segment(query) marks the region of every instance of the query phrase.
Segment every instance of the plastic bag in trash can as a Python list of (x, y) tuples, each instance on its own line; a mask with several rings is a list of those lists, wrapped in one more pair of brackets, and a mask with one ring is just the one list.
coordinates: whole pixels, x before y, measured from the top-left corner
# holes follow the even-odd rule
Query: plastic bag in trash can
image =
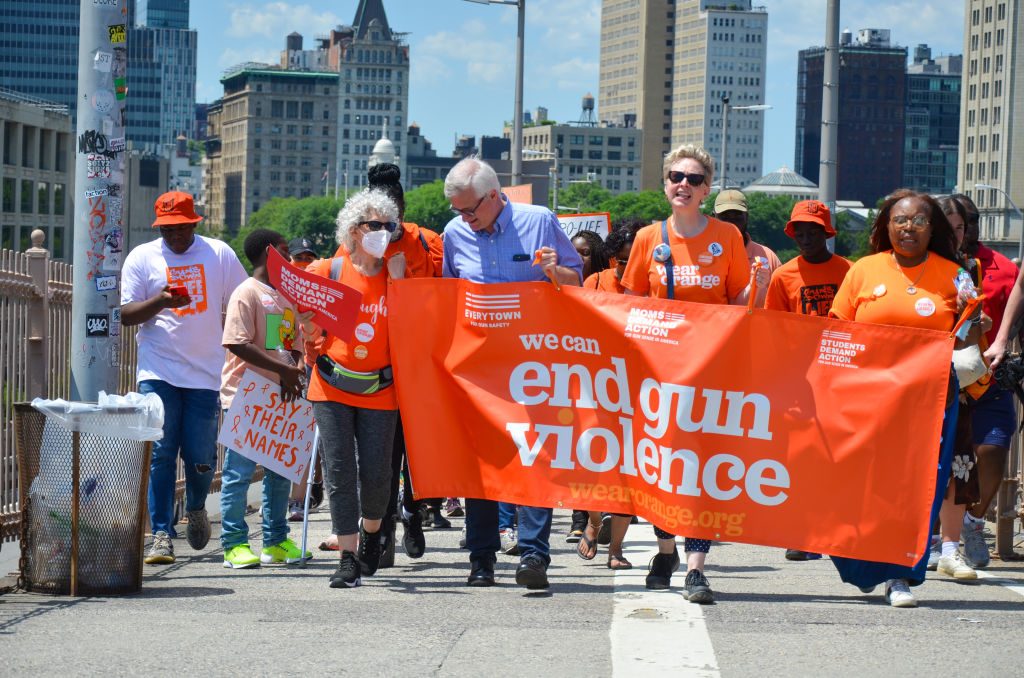
[(141, 441), (154, 441), (163, 438), (162, 428), (164, 417), (163, 403), (155, 393), (143, 394), (131, 392), (123, 396), (100, 391), (97, 404), (67, 401), (62, 399), (48, 400), (37, 398), (32, 401), (32, 406), (46, 415), (50, 421), (57, 421), (65, 428), (72, 431), (86, 432), (104, 436)]

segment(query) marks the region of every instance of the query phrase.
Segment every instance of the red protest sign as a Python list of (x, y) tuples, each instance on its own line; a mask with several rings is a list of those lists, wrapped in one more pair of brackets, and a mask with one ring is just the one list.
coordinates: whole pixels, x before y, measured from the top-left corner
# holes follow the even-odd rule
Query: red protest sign
[(274, 248), (268, 248), (267, 269), (270, 282), (281, 294), (294, 303), (300, 312), (310, 310), (316, 312), (312, 321), (330, 334), (345, 340), (352, 336), (362, 297), (362, 293), (344, 284), (319, 275), (311, 274), (292, 265)]

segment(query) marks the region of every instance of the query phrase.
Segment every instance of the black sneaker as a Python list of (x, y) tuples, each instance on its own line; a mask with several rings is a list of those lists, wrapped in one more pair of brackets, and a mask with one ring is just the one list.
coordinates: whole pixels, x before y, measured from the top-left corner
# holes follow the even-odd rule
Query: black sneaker
[(710, 604), (714, 602), (714, 595), (707, 579), (702, 572), (696, 569), (692, 569), (687, 574), (684, 585), (684, 591), (688, 601), (693, 603), (702, 604)]
[(384, 518), (382, 526), (382, 531), (384, 535), (384, 541), (378, 569), (394, 567), (396, 544), (396, 521), (394, 517)]
[(539, 590), (549, 588), (549, 582), (546, 573), (546, 566), (544, 562), (540, 557), (531, 554), (524, 557), (519, 566), (516, 573), (516, 583), (524, 586), (530, 590)]
[(597, 536), (597, 543), (600, 545), (610, 545), (611, 541), (611, 520), (612, 518), (610, 514), (602, 514), (602, 523)]
[(319, 508), (323, 502), (324, 498), (324, 488), (322, 482), (314, 482), (310, 494), (311, 495), (310, 508), (311, 513), (315, 509)]
[(658, 553), (651, 560), (649, 566), (649, 572), (646, 578), (646, 588), (654, 590), (663, 590), (669, 588), (672, 574), (678, 569), (680, 562), (678, 550), (674, 548), (672, 554), (666, 554)]
[(360, 570), (360, 566), (356, 559), (355, 554), (350, 551), (342, 551), (338, 568), (330, 577), (330, 588), (353, 588), (361, 585)]
[(402, 522), (404, 527), (403, 546), (406, 553), (410, 558), (417, 559), (423, 557), (425, 550), (425, 540), (423, 529), (422, 519), (419, 510), (407, 519), (403, 518)]
[(808, 561), (808, 554), (804, 551), (793, 549), (787, 549), (785, 553), (785, 559), (791, 561)]
[(379, 567), (383, 546), (384, 537), (382, 529), (374, 533), (367, 533), (361, 524), (360, 533), (358, 559), (360, 565), (361, 573), (368, 576), (372, 576), (376, 572)]
[(581, 540), (588, 522), (589, 513), (585, 511), (574, 510), (572, 513), (572, 520), (569, 532), (564, 540), (568, 543), (577, 543)]
[(471, 560), (471, 571), (467, 581), (467, 585), (473, 587), (489, 587), (495, 585), (494, 568), (494, 560)]
[(449, 529), (453, 526), (450, 521), (442, 515), (441, 507), (431, 508), (432, 518), (432, 527), (435, 529)]

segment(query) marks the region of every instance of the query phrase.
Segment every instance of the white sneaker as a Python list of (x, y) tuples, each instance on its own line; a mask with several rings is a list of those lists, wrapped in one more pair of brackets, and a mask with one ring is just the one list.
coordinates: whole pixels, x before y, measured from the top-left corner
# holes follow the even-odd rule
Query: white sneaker
[(926, 566), (928, 571), (936, 571), (941, 555), (941, 539), (937, 539), (933, 537), (930, 540), (930, 544), (928, 561)]
[(891, 606), (899, 608), (911, 608), (917, 606), (917, 602), (910, 590), (907, 580), (903, 579), (891, 579), (886, 582), (885, 593), (885, 597)]
[(977, 579), (977, 574), (975, 570), (967, 564), (959, 550), (950, 556), (943, 556), (939, 559), (937, 569), (940, 572), (956, 579), (967, 580), (972, 580)]
[(515, 529), (505, 529), (500, 531), (500, 547), (502, 552), (507, 555), (514, 556), (519, 554), (517, 535)]

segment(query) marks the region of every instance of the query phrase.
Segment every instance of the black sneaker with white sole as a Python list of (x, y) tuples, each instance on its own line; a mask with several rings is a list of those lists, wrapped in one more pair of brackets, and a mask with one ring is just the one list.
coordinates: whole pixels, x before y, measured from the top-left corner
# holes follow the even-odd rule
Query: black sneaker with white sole
[(361, 524), (360, 528), (358, 552), (358, 561), (363, 575), (372, 576), (378, 570), (383, 549), (384, 533), (383, 529), (373, 533), (367, 533)]
[(700, 604), (710, 604), (714, 602), (714, 594), (707, 579), (702, 572), (696, 569), (692, 569), (687, 574), (684, 585), (684, 591), (689, 602)]
[(350, 551), (342, 551), (339, 564), (337, 569), (330, 577), (330, 588), (353, 588), (361, 585), (360, 569), (360, 565), (354, 553)]

